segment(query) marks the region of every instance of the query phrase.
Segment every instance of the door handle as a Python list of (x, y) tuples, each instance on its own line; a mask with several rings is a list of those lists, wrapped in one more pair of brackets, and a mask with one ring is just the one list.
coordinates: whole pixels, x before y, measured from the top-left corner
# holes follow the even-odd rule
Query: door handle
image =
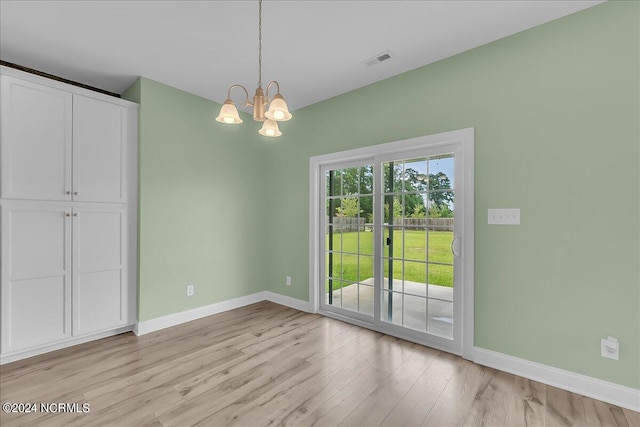
[(460, 240), (460, 236), (455, 236), (453, 240), (452, 238), (451, 245), (451, 250), (452, 254), (456, 257), (460, 257), (460, 253), (457, 253), (455, 249), (455, 245), (456, 241)]

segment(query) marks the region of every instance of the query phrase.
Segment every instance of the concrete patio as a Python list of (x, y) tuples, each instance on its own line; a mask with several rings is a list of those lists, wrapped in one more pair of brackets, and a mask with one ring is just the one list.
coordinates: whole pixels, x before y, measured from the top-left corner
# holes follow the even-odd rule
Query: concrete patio
[[(448, 338), (452, 338), (453, 320), (453, 288), (444, 286), (429, 284), (428, 287), (423, 283), (397, 280), (393, 280), (393, 290), (400, 293), (394, 293), (391, 320), (388, 319), (388, 296), (387, 287), (388, 279), (384, 278), (384, 284), (385, 292), (383, 292), (383, 320), (417, 330)], [(359, 312), (368, 315), (373, 315), (374, 278), (370, 278), (362, 282), (344, 287), (333, 292), (333, 305), (354, 311), (358, 311), (358, 298), (360, 302)]]

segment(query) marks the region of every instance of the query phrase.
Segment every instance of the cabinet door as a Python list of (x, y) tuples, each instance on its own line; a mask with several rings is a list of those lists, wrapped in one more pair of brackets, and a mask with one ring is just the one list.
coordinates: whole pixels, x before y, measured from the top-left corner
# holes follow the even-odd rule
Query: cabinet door
[(103, 101), (79, 95), (73, 95), (73, 181), (74, 201), (111, 202), (125, 202), (125, 146), (127, 135), (127, 111), (124, 107)]
[(2, 197), (12, 199), (63, 200), (71, 200), (72, 95), (68, 92), (2, 75), (2, 105), (1, 114), (2, 128), (1, 161)]
[(88, 207), (74, 208), (73, 219), (73, 334), (76, 336), (115, 328), (126, 324), (126, 267), (125, 241), (126, 209), (106, 206), (102, 208), (92, 208)]
[(8, 353), (49, 344), (71, 336), (71, 223), (70, 210), (62, 206), (51, 206), (41, 207), (33, 205), (6, 206), (2, 206), (2, 280), (1, 284), (2, 306), (2, 353)]

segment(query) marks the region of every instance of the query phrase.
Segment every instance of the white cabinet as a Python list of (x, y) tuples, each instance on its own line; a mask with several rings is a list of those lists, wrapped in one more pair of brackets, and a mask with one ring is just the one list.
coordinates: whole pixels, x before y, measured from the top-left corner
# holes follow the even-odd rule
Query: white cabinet
[(2, 75), (2, 192), (4, 198), (30, 200), (109, 202), (121, 203), (126, 201), (126, 145), (129, 133), (129, 111), (120, 105), (104, 100), (72, 93), (43, 85)]
[(72, 126), (72, 94), (62, 90), (3, 75), (1, 85), (2, 100), (1, 119), (1, 182), (2, 197), (14, 199), (66, 200), (71, 200)]
[(2, 67), (2, 97), (0, 155), (0, 214), (1, 232), (0, 295), (1, 315), (0, 362), (3, 363), (130, 329), (135, 320), (137, 188), (137, 104)]
[(62, 205), (32, 206), (23, 204), (13, 207), (3, 206), (1, 211), (2, 219), (2, 353), (9, 353), (58, 341), (71, 336), (71, 208)]
[(125, 190), (125, 145), (127, 133), (127, 110), (118, 105), (79, 95), (74, 95), (73, 102), (73, 201), (111, 202), (124, 202), (126, 197)]
[(74, 336), (101, 331), (112, 327), (125, 325), (126, 319), (126, 276), (126, 252), (125, 238), (126, 210), (121, 208), (105, 206), (101, 207), (78, 207), (73, 210), (73, 330)]
[(2, 282), (2, 324), (7, 326), (2, 335), (2, 353), (8, 353), (58, 341), (64, 338), (81, 336), (125, 325), (127, 320), (126, 257), (126, 209), (108, 205), (90, 207), (21, 202), (2, 206), (2, 226), (4, 262)]

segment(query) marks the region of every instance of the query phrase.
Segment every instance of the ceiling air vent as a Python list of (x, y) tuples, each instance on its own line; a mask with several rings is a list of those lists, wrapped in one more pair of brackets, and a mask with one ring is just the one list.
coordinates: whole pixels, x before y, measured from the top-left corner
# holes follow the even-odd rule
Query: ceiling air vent
[(380, 63), (384, 61), (386, 61), (396, 56), (390, 51), (385, 51), (371, 58), (361, 62), (363, 64), (368, 67), (379, 64)]

